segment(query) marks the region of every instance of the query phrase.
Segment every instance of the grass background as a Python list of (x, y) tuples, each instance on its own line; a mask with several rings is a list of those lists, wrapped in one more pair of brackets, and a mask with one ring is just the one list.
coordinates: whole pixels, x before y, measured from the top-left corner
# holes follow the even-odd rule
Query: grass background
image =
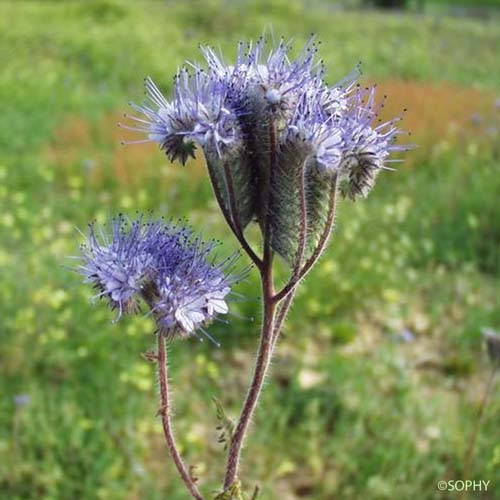
[[(242, 476), (249, 491), (258, 482), (264, 499), (451, 498), (453, 494), (437, 491), (437, 480), (460, 479), (491, 480), (488, 493), (468, 493), (471, 498), (500, 498), (499, 384), (494, 387), (469, 474), (463, 478), (463, 457), (490, 368), (481, 341), (481, 327), (500, 328), (500, 212), (499, 139), (500, 25), (494, 8), (481, 18), (449, 16), (439, 0), (422, 11), (394, 12), (347, 9), (331, 2), (190, 0), (185, 2), (96, 0), (92, 1), (1, 1), (0, 9), (0, 499), (186, 499), (165, 451), (157, 410), (154, 370), (140, 356), (153, 342), (151, 321), (133, 317), (112, 325), (112, 315), (104, 306), (90, 307), (91, 292), (64, 268), (80, 241), (75, 229), (95, 218), (103, 222), (111, 213), (153, 209), (156, 213), (189, 217), (194, 226), (226, 240), (228, 251), (235, 247), (213, 200), (201, 157), (184, 167), (170, 165), (154, 146), (120, 146), (126, 134), (116, 127), (130, 100), (141, 101), (143, 77), (150, 74), (168, 93), (172, 75), (183, 60), (197, 58), (197, 43), (212, 43), (233, 55), (237, 39), (258, 36), (266, 25), (301, 44), (312, 31), (323, 41), (323, 57), (333, 84), (362, 59), (366, 82), (376, 81), (388, 98), (388, 115), (408, 106), (405, 125), (418, 145), (396, 173), (385, 173), (366, 202), (340, 204), (337, 230), (328, 251), (302, 287), (289, 319), (245, 452)], [(172, 347), (171, 364), (179, 441), (190, 463), (196, 464), (201, 486), (207, 492), (218, 487), (225, 455), (218, 443), (211, 397), (221, 398), (229, 413), (236, 416), (253, 361), (259, 323), (232, 318), (231, 325), (214, 325), (210, 331), (223, 343), (220, 349), (191, 340)], [(234, 306), (239, 315), (259, 317), (258, 286), (254, 277), (238, 290), (250, 299)]]

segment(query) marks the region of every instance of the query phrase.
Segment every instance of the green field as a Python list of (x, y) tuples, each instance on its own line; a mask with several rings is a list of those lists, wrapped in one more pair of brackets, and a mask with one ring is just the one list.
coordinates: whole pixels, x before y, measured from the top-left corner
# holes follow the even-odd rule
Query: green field
[[(324, 2), (243, 0), (35, 2), (3, 0), (0, 4), (0, 499), (187, 499), (167, 455), (158, 418), (154, 368), (139, 355), (154, 343), (150, 318), (127, 318), (116, 324), (104, 304), (90, 305), (91, 290), (67, 269), (82, 240), (75, 228), (121, 211), (152, 210), (157, 214), (188, 217), (194, 226), (227, 241), (227, 252), (237, 247), (217, 210), (201, 157), (184, 167), (173, 165), (152, 145), (120, 146), (120, 140), (132, 137), (116, 126), (131, 99), (141, 102), (143, 77), (151, 75), (168, 93), (174, 71), (186, 59), (198, 58), (197, 43), (210, 43), (233, 55), (238, 38), (257, 38), (266, 27), (295, 40), (298, 48), (312, 31), (320, 38), (330, 83), (340, 79), (361, 59), (366, 83), (377, 81), (392, 113), (408, 107), (404, 123), (417, 146), (394, 173), (384, 173), (367, 201), (340, 204), (337, 229), (328, 251), (301, 288), (293, 308), (245, 450), (242, 476), (249, 491), (258, 483), (264, 499), (413, 499), (458, 498), (456, 493), (437, 491), (438, 480), (490, 480), (488, 493), (469, 492), (469, 498), (500, 499), (500, 384), (494, 385), (468, 473), (462, 461), (491, 366), (484, 351), (481, 328), (500, 329), (500, 178), (498, 174), (500, 123), (500, 16), (494, 11), (484, 20), (417, 13), (341, 11)], [(178, 440), (190, 463), (196, 464), (201, 488), (207, 493), (219, 487), (225, 453), (217, 442), (216, 419), (211, 399), (215, 395), (235, 417), (253, 364), (259, 327), (258, 283), (254, 275), (236, 290), (249, 298), (232, 309), (257, 321), (232, 318), (230, 325), (214, 324), (210, 331), (223, 344), (220, 349), (195, 340), (176, 343), (170, 356)]]

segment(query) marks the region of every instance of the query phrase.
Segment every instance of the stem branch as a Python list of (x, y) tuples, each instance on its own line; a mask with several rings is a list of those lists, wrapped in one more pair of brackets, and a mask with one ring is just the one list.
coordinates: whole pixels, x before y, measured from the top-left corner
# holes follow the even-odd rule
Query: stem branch
[(274, 318), (276, 305), (272, 300), (273, 290), (272, 265), (267, 265), (264, 269), (262, 274), (263, 300), (264, 306), (262, 334), (252, 381), (237, 424), (231, 440), (228, 456), (227, 467), (224, 485), (224, 489), (228, 488), (233, 484), (237, 477), (241, 450), (250, 421), (256, 407), (270, 363), (273, 344)]
[(270, 217), (271, 198), (272, 192), (271, 185), (277, 150), (277, 141), (276, 124), (271, 117), (269, 124), (269, 141), (270, 145), (269, 164), (265, 181), (264, 194), (263, 253), (260, 270), (262, 284), (263, 306), (263, 324), (257, 358), (252, 380), (238, 421), (230, 443), (224, 486), (224, 490), (230, 488), (237, 478), (241, 450), (251, 419), (256, 407), (269, 366), (273, 348), (274, 318), (277, 303), (273, 299), (274, 294), (273, 263), (273, 252), (271, 247), (270, 234), (271, 230)]
[(273, 333), (273, 344), (272, 348), (274, 352), (274, 350), (279, 337), (281, 332), (282, 327), (294, 297), (296, 289), (293, 289), (286, 297), (282, 303), (279, 310), (278, 314), (276, 318)]

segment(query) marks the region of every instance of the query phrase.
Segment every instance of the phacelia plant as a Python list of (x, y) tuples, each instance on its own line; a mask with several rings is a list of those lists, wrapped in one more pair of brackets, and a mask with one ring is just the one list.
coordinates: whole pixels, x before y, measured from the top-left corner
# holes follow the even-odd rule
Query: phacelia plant
[[(322, 61), (317, 60), (318, 45), (312, 37), (295, 60), (290, 57), (291, 44), (282, 40), (268, 49), (266, 37), (260, 37), (256, 43), (239, 43), (235, 61), (228, 63), (210, 47), (200, 47), (205, 64), (190, 63), (175, 76), (172, 99), (168, 100), (149, 77), (145, 81), (147, 99), (142, 105), (131, 103), (136, 115), (128, 117), (135, 123), (121, 126), (146, 134), (144, 141), (156, 142), (171, 161), (185, 164), (200, 147), (203, 151), (212, 188), (225, 221), (259, 273), (262, 285), (262, 329), (254, 371), (239, 419), (229, 427), (227, 465), (222, 489), (214, 498), (243, 498), (238, 473), (241, 450), (284, 322), (298, 285), (322, 255), (334, 226), (337, 197), (353, 200), (367, 196), (381, 171), (390, 169), (392, 153), (409, 149), (394, 142), (402, 131), (396, 126), (401, 117), (383, 122), (379, 117), (385, 98), (377, 100), (375, 87), (364, 88), (357, 84), (360, 73), (358, 66), (337, 85), (327, 86)], [(231, 287), (248, 271), (233, 273), (237, 255), (218, 263), (208, 258), (214, 243), (204, 243), (189, 230), (161, 221), (138, 219), (132, 222), (122, 216), (112, 221), (110, 234), (90, 226), (88, 241), (83, 247), (79, 271), (118, 314), (133, 313), (146, 304), (157, 323), (158, 352), (150, 356), (157, 362), (160, 383), (161, 413), (168, 447), (181, 477), (194, 499), (205, 498), (181, 458), (173, 438), (167, 377), (165, 340), (194, 335), (210, 337), (206, 329), (216, 315), (227, 313)], [(289, 280), (276, 290), (274, 277), (275, 255), (289, 267)], [(246, 239), (245, 230), (252, 223), (257, 224), (261, 235), (260, 251)]]

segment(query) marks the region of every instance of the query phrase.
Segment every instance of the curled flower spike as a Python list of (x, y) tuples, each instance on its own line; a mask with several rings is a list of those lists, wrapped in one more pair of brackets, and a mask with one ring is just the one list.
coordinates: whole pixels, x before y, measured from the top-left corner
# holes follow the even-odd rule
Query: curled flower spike
[(392, 152), (409, 150), (410, 146), (395, 145), (395, 139), (403, 132), (394, 125), (403, 118), (399, 116), (376, 126), (372, 125), (377, 119), (384, 105), (384, 100), (377, 104), (375, 98), (375, 86), (368, 89), (357, 90), (349, 113), (344, 115), (339, 127), (341, 132), (344, 145), (344, 154), (339, 168), (340, 176), (340, 191), (343, 196), (353, 200), (358, 197), (366, 197), (374, 185), (378, 173), (382, 170), (393, 170), (387, 166), (388, 158)]
[(297, 97), (305, 89), (315, 85), (321, 81), (322, 67), (321, 63), (315, 61), (315, 55), (317, 51), (317, 47), (312, 36), (298, 58), (292, 62), (288, 59), (291, 43), (281, 39), (276, 47), (266, 50), (267, 39), (263, 36), (254, 43), (239, 42), (237, 59), (235, 65), (229, 65), (209, 47), (200, 47), (211, 77), (220, 81), (229, 89), (229, 95), (233, 104), (245, 107), (248, 103), (248, 99), (258, 96), (262, 101), (263, 106), (270, 112), (274, 114), (281, 112), (292, 111)]
[(309, 148), (308, 154), (320, 173), (337, 169), (342, 157), (344, 150), (341, 133), (334, 114), (329, 112), (326, 97), (327, 92), (323, 90), (303, 94), (288, 125), (286, 132), (286, 141), (302, 142), (303, 146)]
[(162, 243), (163, 247), (158, 258), (158, 272), (155, 281), (153, 313), (157, 319), (158, 326), (166, 335), (183, 337), (195, 334), (199, 329), (206, 337), (211, 338), (204, 329), (218, 314), (227, 314), (229, 309), (227, 303), (232, 285), (244, 278), (247, 270), (233, 275), (235, 265), (239, 258), (239, 254), (233, 254), (223, 260), (218, 262), (210, 258), (214, 248), (219, 244), (215, 241), (204, 242), (198, 237), (180, 235), (174, 227), (170, 232)]
[(82, 247), (81, 263), (76, 270), (84, 276), (84, 282), (91, 283), (100, 291), (97, 297), (107, 297), (111, 309), (119, 308), (119, 317), (125, 312), (136, 312), (141, 301), (146, 302), (150, 308), (161, 333), (170, 337), (198, 336), (198, 331), (213, 340), (204, 327), (211, 323), (219, 314), (227, 314), (229, 309), (227, 304), (232, 285), (244, 278), (247, 271), (232, 273), (240, 255), (233, 254), (221, 262), (211, 257), (216, 241), (204, 242), (188, 228), (160, 220), (145, 219), (141, 216), (132, 221), (121, 215), (112, 219), (110, 235), (101, 227), (97, 232), (94, 224), (90, 224), (87, 242)]

